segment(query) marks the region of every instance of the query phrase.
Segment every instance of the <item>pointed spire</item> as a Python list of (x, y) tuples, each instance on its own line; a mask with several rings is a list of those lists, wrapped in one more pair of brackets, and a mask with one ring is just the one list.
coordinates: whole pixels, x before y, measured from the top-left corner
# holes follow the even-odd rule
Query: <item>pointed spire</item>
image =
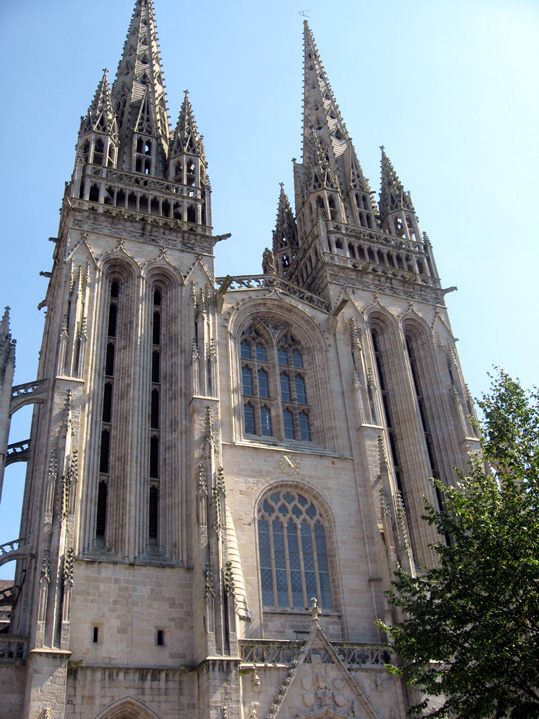
[[(317, 204), (331, 204), (336, 210), (334, 219), (353, 225), (375, 229), (378, 225), (369, 184), (364, 175), (322, 64), (311, 30), (305, 20), (304, 25), (304, 104), (303, 127), (303, 162), (294, 166), (296, 209), (300, 231), (300, 243), (308, 234), (313, 218), (312, 212), (308, 210), (305, 218), (301, 217), (302, 209), (309, 206), (309, 195), (315, 193), (321, 195), (316, 200)], [(335, 193), (334, 197), (324, 199), (323, 194)]]
[(280, 193), (277, 214), (276, 227), (273, 233), (273, 251), (275, 256), (280, 251), (285, 249), (296, 252), (298, 245), (297, 230), (295, 218), (288, 198), (284, 189), (284, 184), (280, 182)]
[(202, 138), (199, 134), (189, 97), (188, 90), (185, 90), (184, 98), (178, 120), (174, 135), (173, 147), (171, 151), (171, 157), (176, 155), (185, 153), (203, 156), (204, 152)]
[(9, 322), (9, 312), (10, 308), (6, 305), (2, 319), (0, 322), (0, 342), (2, 342), (6, 337), (10, 335)]
[(117, 137), (117, 124), (112, 102), (108, 79), (108, 70), (104, 69), (102, 78), (98, 86), (91, 104), (86, 115), (81, 121), (80, 134), (85, 134), (91, 132), (100, 132), (111, 135), (115, 140)]
[(130, 130), (135, 132), (142, 121), (144, 128), (144, 132), (160, 140), (165, 155), (167, 154), (170, 134), (164, 83), (155, 24), (152, 0), (136, 0), (135, 6), (113, 88), (112, 93), (113, 104), (118, 114), (121, 149), (121, 153), (125, 152), (125, 144)]
[(6, 307), (1, 321), (0, 322), (0, 384), (3, 386), (7, 367), (11, 365), (12, 370), (15, 364), (15, 349), (16, 343), (13, 339), (10, 331), (9, 314), (9, 307)]
[(331, 147), (336, 158), (343, 154), (350, 140), (345, 126), (325, 72), (312, 34), (307, 22), (304, 20), (304, 128), (303, 161), (306, 162), (308, 157), (311, 131), (315, 131), (320, 140), (326, 145)]
[(381, 146), (381, 178), (380, 201), (380, 210), (381, 220), (384, 221), (390, 213), (395, 212), (400, 210), (404, 210), (416, 214), (411, 200), (410, 193), (406, 192), (396, 173), (392, 164), (385, 152), (384, 146)]

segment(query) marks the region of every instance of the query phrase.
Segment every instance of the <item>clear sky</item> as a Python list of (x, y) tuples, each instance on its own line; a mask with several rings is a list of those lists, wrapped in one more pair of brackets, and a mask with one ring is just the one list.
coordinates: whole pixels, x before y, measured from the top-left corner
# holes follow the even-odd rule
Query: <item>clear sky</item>
[[(528, 387), (537, 382), (539, 283), (539, 3), (535, 0), (332, 0), (305, 0), (304, 7), (335, 95), (365, 174), (379, 192), (380, 147), (382, 143), (406, 189), (410, 191), (422, 228), (430, 237), (444, 287), (459, 286), (446, 297), (466, 379), (475, 398), (488, 388), (491, 366), (499, 364)], [(211, 180), (214, 233), (232, 233), (232, 238), (216, 245), (217, 275), (259, 274), (263, 249), (271, 244), (281, 180), (293, 202), (292, 157), (301, 158), (302, 98), (302, 4), (283, 0), (199, 0), (154, 0), (171, 123), (175, 125), (184, 91), (188, 87), (199, 129), (203, 133)], [(1, 91), (0, 176), (2, 261), (0, 265), (0, 307), (10, 305), (12, 333), (17, 340), (16, 384), (35, 379), (44, 312), (35, 309), (46, 293), (46, 281), (38, 272), (50, 270), (53, 245), (47, 239), (56, 235), (64, 183), (71, 175), (80, 116), (86, 112), (105, 66), (114, 77), (135, 0), (0, 0), (0, 37), (4, 56)], [(0, 514), (0, 544), (17, 537), (24, 464), (7, 468)], [(10, 442), (29, 437), (30, 407), (15, 415)], [(0, 576), (10, 576), (10, 564), (0, 569)]]

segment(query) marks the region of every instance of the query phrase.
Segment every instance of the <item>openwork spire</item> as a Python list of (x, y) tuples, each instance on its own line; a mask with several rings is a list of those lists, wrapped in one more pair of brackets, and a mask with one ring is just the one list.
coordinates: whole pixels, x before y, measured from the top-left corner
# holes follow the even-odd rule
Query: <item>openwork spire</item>
[(174, 135), (173, 147), (171, 151), (171, 156), (175, 156), (184, 153), (203, 156), (204, 152), (202, 138), (199, 134), (197, 126), (187, 90), (186, 89), (183, 101)]
[(283, 250), (296, 252), (298, 245), (297, 229), (295, 218), (285, 191), (283, 183), (281, 183), (277, 215), (276, 226), (273, 235), (273, 251), (274, 255)]
[(332, 153), (336, 158), (343, 154), (350, 140), (324, 69), (313, 37), (306, 20), (304, 26), (304, 130), (303, 159), (304, 163), (308, 161), (311, 130), (315, 132), (318, 138), (326, 145), (332, 147)]
[(125, 150), (125, 145), (130, 131), (142, 132), (159, 140), (165, 156), (168, 154), (169, 137), (170, 133), (164, 83), (155, 24), (152, 0), (137, 0), (134, 10), (112, 92), (113, 105), (118, 115), (121, 150), (122, 154)]
[(415, 213), (411, 198), (410, 193), (405, 191), (403, 186), (399, 179), (391, 162), (386, 154), (383, 146), (381, 146), (381, 178), (380, 201), (380, 210), (381, 220), (384, 221), (390, 213), (402, 210)]
[[(296, 211), (298, 217), (303, 207), (309, 204), (309, 197), (315, 194), (321, 196), (315, 200), (319, 206), (328, 203), (341, 208), (333, 214), (326, 208), (325, 216), (333, 216), (348, 224), (366, 226), (372, 229), (377, 226), (376, 214), (368, 181), (364, 175), (323, 66), (310, 28), (305, 20), (304, 27), (304, 103), (303, 126), (303, 162), (294, 164)], [(314, 215), (308, 212), (303, 224), (306, 234)], [(325, 193), (334, 193), (333, 198), (325, 197)], [(303, 236), (300, 231), (300, 242)]]
[(101, 80), (98, 86), (92, 102), (85, 117), (81, 121), (80, 134), (85, 134), (91, 132), (100, 132), (110, 135), (117, 140), (118, 129), (115, 114), (113, 108), (108, 79), (108, 71), (105, 69)]

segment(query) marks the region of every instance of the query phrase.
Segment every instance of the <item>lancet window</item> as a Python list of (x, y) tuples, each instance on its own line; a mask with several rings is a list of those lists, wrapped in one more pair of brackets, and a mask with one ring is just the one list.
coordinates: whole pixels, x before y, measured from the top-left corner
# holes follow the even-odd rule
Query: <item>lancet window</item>
[(258, 533), (260, 572), (263, 606), (267, 608), (308, 608), (314, 596), (321, 608), (327, 610), (333, 608), (327, 538), (328, 527), (322, 512), (315, 502), (303, 494), (291, 488), (269, 493), (263, 500), (258, 513)]
[[(429, 407), (423, 388), (422, 375), (420, 364), (419, 349), (416, 335), (406, 333), (405, 338), (407, 353), (411, 371), (414, 390), (426, 447), (430, 466), (431, 476), (436, 479), (441, 479), (440, 466), (438, 461), (432, 429)], [(443, 508), (443, 499), (440, 491), (437, 487), (435, 490), (439, 506)], [(449, 535), (446, 535), (446, 543), (450, 543)]]
[(148, 536), (150, 543), (158, 542), (159, 514), (159, 496), (161, 428), (161, 371), (162, 299), (161, 289), (156, 288), (153, 292), (153, 307), (151, 332), (152, 336), (152, 363), (150, 401), (149, 458)]
[(394, 412), (394, 398), (389, 385), (387, 375), (387, 358), (384, 353), (380, 334), (377, 328), (371, 329), (371, 335), (374, 353), (374, 357), (377, 370), (380, 392), (388, 436), (391, 455), (395, 473), (395, 479), (403, 500), (405, 503), (405, 496), (403, 490), (403, 474), (397, 437)]
[(255, 435), (287, 440), (312, 441), (307, 372), (304, 362), (304, 350), (300, 342), (287, 329), (277, 335), (277, 341), (267, 333), (253, 324), (245, 330), (240, 342), (241, 381), (243, 399), (243, 426), (245, 435)]
[(97, 499), (96, 524), (95, 531), (96, 539), (104, 540), (106, 534), (108, 489), (110, 465), (111, 439), (113, 430), (114, 389), (116, 344), (118, 325), (118, 314), (120, 295), (120, 284), (116, 281), (112, 281), (109, 294), (107, 326), (107, 338), (105, 354), (105, 365), (104, 369), (105, 381), (103, 386), (101, 436), (99, 462), (99, 479)]
[(138, 137), (136, 141), (135, 166), (135, 171), (144, 174), (152, 174), (152, 140), (144, 137)]

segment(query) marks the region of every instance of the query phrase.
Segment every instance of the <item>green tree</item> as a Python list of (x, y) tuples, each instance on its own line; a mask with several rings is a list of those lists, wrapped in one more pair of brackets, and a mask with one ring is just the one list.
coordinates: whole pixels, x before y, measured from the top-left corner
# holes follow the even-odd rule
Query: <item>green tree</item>
[(390, 602), (400, 609), (402, 620), (392, 626), (381, 624), (394, 644), (400, 663), (391, 670), (435, 700), (423, 699), (410, 709), (410, 713), (441, 717), (509, 717), (516, 719), (539, 717), (539, 393), (535, 390), (528, 392), (502, 371), (492, 381), (491, 392), (478, 403), (482, 411), (482, 456), (471, 457), (469, 475), (461, 475), (459, 488), (448, 488), (436, 483), (443, 495), (444, 508), (439, 511), (427, 503), (425, 520), (436, 527), (441, 537), (450, 537), (449, 545), (441, 539), (433, 546), (438, 565), (412, 578), (401, 570), (397, 572), (393, 591), (389, 592)]

